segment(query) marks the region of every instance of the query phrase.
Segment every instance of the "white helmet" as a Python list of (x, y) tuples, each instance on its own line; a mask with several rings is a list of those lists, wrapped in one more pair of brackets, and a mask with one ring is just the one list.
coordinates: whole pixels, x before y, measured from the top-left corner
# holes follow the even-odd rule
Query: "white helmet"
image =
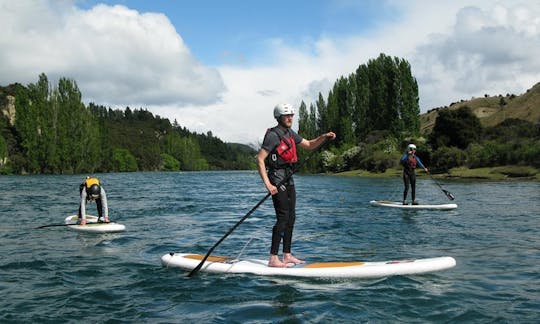
[(408, 150), (409, 151), (416, 150), (416, 146), (413, 144), (409, 144), (407, 148)]
[(294, 115), (294, 109), (292, 106), (292, 105), (285, 103), (281, 103), (277, 105), (276, 105), (274, 109), (274, 116), (276, 119), (280, 117), (282, 115)]

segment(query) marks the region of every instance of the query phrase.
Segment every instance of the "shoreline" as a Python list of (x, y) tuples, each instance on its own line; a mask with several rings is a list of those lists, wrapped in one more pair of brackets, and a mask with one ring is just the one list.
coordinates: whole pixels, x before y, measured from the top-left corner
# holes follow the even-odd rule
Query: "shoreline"
[[(487, 180), (522, 181), (540, 181), (540, 170), (530, 166), (500, 166), (496, 167), (490, 167), (470, 169), (465, 167), (451, 168), (448, 173), (431, 174), (434, 178), (443, 179)], [(402, 169), (391, 168), (382, 173), (377, 173), (359, 169), (332, 174), (335, 176), (355, 176), (377, 178), (384, 178), (401, 177)], [(421, 178), (430, 177), (422, 170), (417, 170), (416, 175)]]

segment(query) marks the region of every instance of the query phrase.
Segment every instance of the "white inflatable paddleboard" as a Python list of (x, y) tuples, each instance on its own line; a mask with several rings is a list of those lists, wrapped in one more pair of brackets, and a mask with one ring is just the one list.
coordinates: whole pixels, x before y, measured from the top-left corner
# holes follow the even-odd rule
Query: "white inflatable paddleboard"
[(371, 206), (385, 207), (405, 209), (421, 209), (444, 210), (450, 210), (458, 208), (457, 204), (452, 203), (448, 204), (428, 204), (410, 205), (412, 204), (403, 205), (402, 202), (398, 202), (383, 200), (374, 200), (370, 201)]
[(91, 233), (104, 233), (121, 232), (125, 230), (125, 225), (113, 222), (107, 223), (98, 223), (98, 217), (89, 215), (86, 215), (86, 220), (87, 222), (85, 226), (77, 225), (78, 215), (72, 215), (65, 218), (65, 224), (74, 224), (68, 226), (68, 227), (77, 231)]
[[(454, 267), (457, 263), (453, 257), (442, 257), (422, 259), (375, 262), (327, 262), (307, 263), (285, 268), (268, 267), (268, 261), (256, 259), (236, 259), (218, 256), (209, 256), (199, 271), (218, 273), (249, 273), (259, 275), (328, 278), (378, 278), (396, 275), (418, 274), (442, 270)], [(194, 269), (203, 259), (205, 255), (178, 253), (170, 253), (162, 256), (161, 260), (164, 267), (177, 267), (188, 270)]]

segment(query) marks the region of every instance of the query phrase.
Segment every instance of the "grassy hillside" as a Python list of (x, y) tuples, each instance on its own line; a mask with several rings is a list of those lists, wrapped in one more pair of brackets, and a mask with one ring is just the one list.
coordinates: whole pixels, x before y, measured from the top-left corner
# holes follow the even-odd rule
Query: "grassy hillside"
[(430, 133), (435, 123), (439, 110), (444, 109), (458, 109), (464, 106), (468, 106), (479, 119), (483, 126), (494, 126), (500, 123), (507, 118), (514, 118), (523, 119), (535, 123), (540, 123), (540, 83), (537, 84), (523, 94), (517, 96), (512, 94), (482, 97), (451, 104), (449, 107), (435, 108), (420, 116), (421, 120), (421, 131), (424, 135)]

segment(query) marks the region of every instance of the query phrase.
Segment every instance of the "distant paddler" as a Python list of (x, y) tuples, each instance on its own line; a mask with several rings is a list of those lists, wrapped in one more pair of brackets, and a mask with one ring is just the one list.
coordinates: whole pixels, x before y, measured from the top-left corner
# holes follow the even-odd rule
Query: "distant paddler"
[(411, 188), (411, 205), (417, 205), (416, 196), (416, 178), (415, 169), (418, 167), (422, 168), (426, 173), (428, 170), (422, 163), (419, 157), (416, 156), (416, 146), (412, 143), (407, 146), (407, 151), (401, 158), (400, 162), (403, 167), (403, 181), (404, 185), (403, 198), (403, 205), (407, 205), (406, 200), (408, 194), (409, 184)]

